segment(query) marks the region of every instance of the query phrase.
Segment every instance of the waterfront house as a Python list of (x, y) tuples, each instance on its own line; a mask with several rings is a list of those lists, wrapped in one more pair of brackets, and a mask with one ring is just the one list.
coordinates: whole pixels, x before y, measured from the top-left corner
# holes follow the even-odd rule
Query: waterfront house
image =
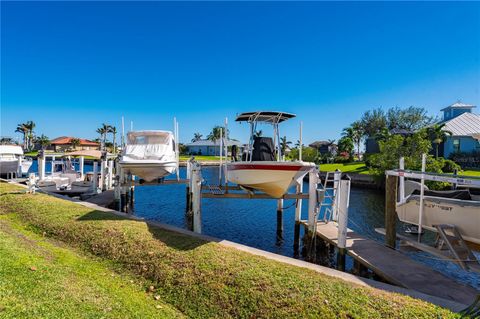
[[(81, 150), (100, 150), (100, 143), (95, 142), (90, 140), (79, 138), (62, 136), (51, 140), (49, 149), (58, 152), (72, 151)], [(72, 145), (72, 140), (78, 139), (78, 145)]]
[(452, 133), (452, 135), (447, 137), (440, 147), (440, 151), (444, 158), (452, 157), (454, 154), (463, 153), (480, 153), (480, 115), (473, 113), (473, 109), (477, 107), (474, 105), (457, 102), (441, 110), (443, 113), (443, 120), (439, 123), (444, 123), (445, 125), (443, 129)]
[(317, 149), (319, 153), (323, 155), (325, 154), (329, 154), (333, 156), (336, 156), (338, 148), (336, 144), (332, 142), (328, 141), (316, 141), (308, 145), (311, 147)]
[[(199, 155), (220, 156), (220, 140), (214, 141), (210, 140), (202, 139), (191, 143), (186, 144), (187, 152), (190, 155)], [(237, 154), (242, 154), (243, 150), (243, 144), (238, 141), (232, 140), (228, 140), (227, 143), (230, 151), (232, 145), (236, 145), (238, 149)]]

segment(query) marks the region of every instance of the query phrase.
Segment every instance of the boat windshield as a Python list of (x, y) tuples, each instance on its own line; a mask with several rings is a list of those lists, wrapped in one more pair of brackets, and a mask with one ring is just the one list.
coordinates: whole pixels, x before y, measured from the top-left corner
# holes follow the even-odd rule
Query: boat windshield
[(170, 144), (171, 139), (173, 135), (169, 132), (158, 132), (146, 133), (136, 132), (132, 132), (128, 134), (128, 140), (129, 144), (141, 145), (158, 144)]

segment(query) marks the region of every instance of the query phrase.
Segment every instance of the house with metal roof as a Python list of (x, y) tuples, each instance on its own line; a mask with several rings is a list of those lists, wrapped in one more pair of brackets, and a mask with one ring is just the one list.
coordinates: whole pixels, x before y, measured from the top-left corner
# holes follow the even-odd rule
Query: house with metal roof
[[(185, 145), (187, 149), (187, 153), (190, 155), (199, 155), (220, 156), (220, 140), (213, 141), (205, 139), (201, 139)], [(244, 146), (241, 142), (233, 140), (228, 140), (227, 145), (230, 149), (233, 145), (237, 145), (237, 154), (242, 154)]]
[(452, 135), (447, 137), (443, 144), (443, 154), (444, 158), (448, 158), (457, 153), (469, 153), (476, 152), (480, 153), (480, 115), (473, 113), (473, 109), (477, 107), (474, 105), (457, 102), (441, 110), (444, 112), (443, 120), (441, 123), (445, 124), (443, 129), (452, 133)]

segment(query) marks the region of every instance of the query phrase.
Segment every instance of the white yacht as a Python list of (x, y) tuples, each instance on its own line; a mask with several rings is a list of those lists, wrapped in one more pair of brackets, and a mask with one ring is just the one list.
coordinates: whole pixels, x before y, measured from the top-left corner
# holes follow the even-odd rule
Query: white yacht
[(119, 163), (125, 173), (135, 175), (144, 180), (150, 182), (156, 179), (162, 178), (175, 172), (178, 168), (178, 151), (175, 144), (173, 133), (169, 131), (151, 130), (145, 130), (143, 131), (132, 131), (127, 134), (127, 143), (122, 153)]

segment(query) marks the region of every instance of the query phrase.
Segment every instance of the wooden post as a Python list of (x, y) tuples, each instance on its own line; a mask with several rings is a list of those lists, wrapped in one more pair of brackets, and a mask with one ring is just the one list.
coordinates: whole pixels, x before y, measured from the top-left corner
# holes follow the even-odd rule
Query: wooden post
[(98, 162), (95, 160), (93, 163), (93, 191), (96, 195), (97, 192), (98, 180)]
[(119, 175), (115, 177), (114, 188), (114, 206), (117, 211), (121, 211), (121, 188), (119, 179)]
[(113, 177), (114, 168), (114, 164), (113, 160), (109, 160), (108, 163), (108, 173), (107, 186), (107, 190), (110, 190), (112, 187), (113, 181), (114, 175)]
[(396, 247), (396, 218), (397, 220), (396, 211), (396, 203), (397, 185), (398, 177), (394, 176), (386, 175), (386, 185), (385, 208), (385, 228), (386, 234), (385, 238), (386, 242), (386, 246), (395, 249)]
[(133, 214), (135, 210), (135, 185), (134, 187), (135, 176), (130, 174), (129, 175), (129, 185), (130, 185), (129, 189), (130, 193), (129, 200), (129, 212)]
[(100, 165), (100, 181), (99, 186), (101, 191), (103, 192), (105, 189), (105, 160), (102, 158)]
[(120, 192), (120, 211), (123, 212), (127, 212), (127, 208), (126, 187), (125, 173), (123, 169), (121, 167), (119, 176)]
[[(296, 199), (295, 216), (295, 221), (298, 222), (301, 220), (302, 203), (302, 199)], [(303, 193), (303, 178), (296, 186), (296, 193), (299, 194)]]
[(51, 172), (52, 176), (54, 172), (54, 162), (56, 158), (56, 156), (52, 156), (51, 159)]
[(308, 228), (309, 232), (313, 232), (315, 228), (316, 221), (316, 217), (317, 195), (317, 173), (314, 169), (309, 172), (309, 187), (308, 210)]
[(349, 177), (345, 175), (343, 179), (339, 183), (339, 188), (337, 192), (338, 200), (338, 207), (337, 211), (338, 221), (338, 240), (337, 247), (338, 245), (337, 265), (339, 270), (345, 271), (346, 248), (346, 244), (348, 228), (348, 213), (350, 190), (350, 184), (351, 182)]
[(342, 174), (342, 172), (338, 169), (336, 169), (334, 173), (334, 177), (332, 194), (331, 194), (334, 198), (334, 200), (332, 204), (332, 220), (338, 220), (338, 213), (337, 209), (338, 205), (338, 198), (337, 194), (338, 192), (339, 184)]
[(202, 233), (202, 229), (201, 206), (201, 186), (202, 180), (200, 167), (198, 163), (194, 163), (192, 171), (192, 200), (193, 222), (193, 231), (197, 233)]
[(17, 176), (15, 177), (21, 177), (22, 175), (22, 158), (20, 155), (17, 160), (17, 169), (16, 174)]
[(300, 229), (301, 225), (300, 222), (295, 222), (294, 229), (294, 246), (293, 244), (294, 252), (294, 258), (298, 258), (300, 255), (300, 249), (299, 251), (300, 245)]
[(421, 166), (422, 171), (422, 175), (420, 187), (421, 187), (420, 191), (419, 204), (419, 211), (418, 230), (418, 234), (417, 241), (421, 243), (422, 230), (423, 222), (424, 202), (424, 198), (425, 182), (424, 173), (426, 169), (426, 153), (422, 154), (422, 168)]
[(43, 180), (45, 177), (45, 156), (44, 151), (40, 151), (38, 155), (38, 166), (39, 180)]
[(83, 182), (85, 176), (84, 175), (84, 156), (80, 156), (79, 161), (79, 168), (80, 174), (80, 178)]
[(281, 242), (283, 239), (283, 208), (284, 200), (282, 199), (278, 199), (277, 202), (277, 242)]
[[(397, 200), (401, 203), (403, 203), (405, 199), (405, 178), (404, 176), (400, 176), (399, 179), (399, 200)], [(399, 169), (401, 170), (405, 170), (404, 157), (401, 157), (399, 161)]]

